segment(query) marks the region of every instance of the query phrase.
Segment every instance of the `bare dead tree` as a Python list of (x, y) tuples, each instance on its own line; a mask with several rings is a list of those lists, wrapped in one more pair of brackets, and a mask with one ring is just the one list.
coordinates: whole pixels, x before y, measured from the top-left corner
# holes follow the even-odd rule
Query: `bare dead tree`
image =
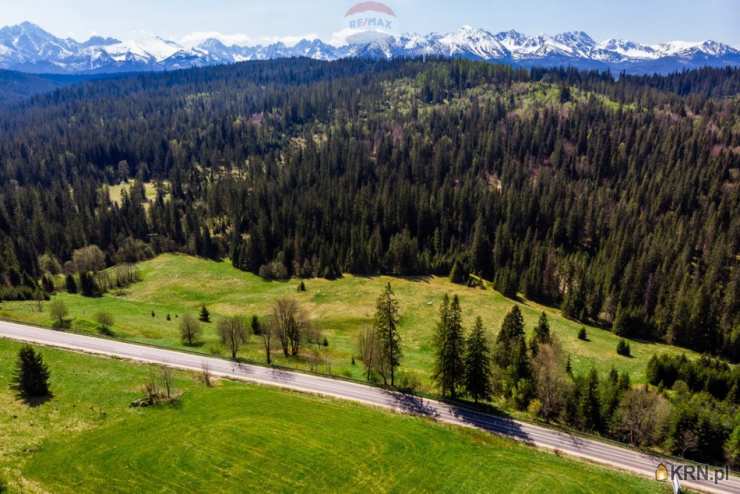
[(280, 341), (283, 352), (286, 357), (291, 356), (295, 356), (299, 354), (302, 340), (311, 333), (311, 326), (305, 311), (303, 311), (296, 300), (291, 298), (282, 298), (277, 300), (273, 306), (272, 315), (274, 322), (277, 335)]
[(201, 329), (199, 321), (191, 314), (185, 314), (180, 322), (180, 331), (182, 343), (188, 346), (193, 346), (197, 344), (201, 333)]
[(670, 405), (664, 397), (651, 390), (641, 387), (642, 388), (627, 390), (617, 410), (614, 430), (632, 445), (641, 446), (653, 445), (658, 442), (670, 412)]
[(174, 373), (172, 369), (168, 367), (162, 366), (160, 372), (160, 378), (166, 399), (171, 400), (173, 396), (174, 380)]
[(532, 366), (535, 382), (535, 392), (542, 405), (540, 413), (542, 417), (549, 420), (558, 416), (565, 407), (572, 390), (571, 381), (564, 368), (561, 347), (557, 338), (553, 335), (549, 344), (539, 344), (537, 354), (532, 361)]
[(384, 359), (382, 357), (382, 343), (376, 331), (373, 327), (366, 327), (360, 334), (358, 338), (358, 342), (357, 346), (361, 361), (362, 361), (366, 371), (366, 380), (371, 381), (374, 374), (382, 375)]
[(154, 406), (162, 403), (175, 401), (178, 397), (174, 387), (174, 371), (168, 367), (162, 366), (158, 368), (150, 368), (148, 380), (144, 384), (143, 388), (145, 395), (143, 399), (135, 401), (132, 405), (137, 407), (146, 406)]
[(218, 324), (218, 329), (222, 344), (223, 344), (228, 348), (232, 355), (232, 359), (236, 361), (238, 352), (242, 344), (248, 343), (248, 335), (246, 331), (246, 326), (243, 319), (237, 316), (232, 317), (221, 319)]

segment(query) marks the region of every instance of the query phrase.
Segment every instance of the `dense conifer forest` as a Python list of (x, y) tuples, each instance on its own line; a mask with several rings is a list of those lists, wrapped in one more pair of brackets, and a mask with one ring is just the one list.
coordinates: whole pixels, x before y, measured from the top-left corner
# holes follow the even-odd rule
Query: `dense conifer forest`
[[(342, 274), (449, 275), (462, 284), (488, 279), (503, 293), (559, 305), (569, 318), (602, 325), (625, 337), (661, 340), (737, 361), (740, 352), (740, 70), (710, 69), (661, 77), (615, 77), (605, 73), (534, 69), (461, 61), (391, 61), (348, 60), (331, 63), (294, 59), (125, 77), (64, 88), (0, 110), (0, 299), (27, 299), (45, 297), (45, 275), (76, 270), (75, 251), (94, 245), (102, 249), (105, 265), (142, 260), (159, 252), (180, 251), (214, 259), (230, 259), (237, 267), (268, 277), (338, 277)], [(115, 199), (108, 189), (131, 179), (133, 185)]]

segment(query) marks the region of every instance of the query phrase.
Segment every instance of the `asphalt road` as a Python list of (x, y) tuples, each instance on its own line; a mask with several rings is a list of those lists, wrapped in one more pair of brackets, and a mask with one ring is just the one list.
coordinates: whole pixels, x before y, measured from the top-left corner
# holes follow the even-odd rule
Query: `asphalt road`
[[(535, 446), (648, 477), (654, 478), (657, 465), (665, 460), (611, 444), (506, 418), (499, 417), (436, 401), (389, 391), (357, 383), (252, 365), (238, 364), (221, 359), (63, 332), (0, 321), (0, 337), (61, 348), (200, 372), (205, 365), (213, 375), (354, 401), (403, 413), (425, 416), (438, 421), (459, 426), (476, 428), (504, 436)], [(740, 479), (734, 477), (716, 483), (712, 480), (684, 481), (682, 486), (706, 492), (740, 494)]]

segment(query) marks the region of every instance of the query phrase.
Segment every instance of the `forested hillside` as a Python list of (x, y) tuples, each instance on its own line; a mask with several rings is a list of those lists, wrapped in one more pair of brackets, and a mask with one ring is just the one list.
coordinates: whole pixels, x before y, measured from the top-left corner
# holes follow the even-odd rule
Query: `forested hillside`
[(94, 76), (84, 75), (64, 75), (42, 74), (33, 74), (4, 70), (0, 70), (0, 105), (8, 105), (22, 102), (29, 99), (34, 96), (52, 92), (57, 89), (76, 84), (86, 80), (101, 79), (110, 79), (117, 76), (111, 75), (98, 75)]
[(64, 85), (61, 81), (54, 77), (47, 78), (29, 74), (25, 74), (18, 72), (0, 70), (0, 104), (10, 104), (18, 102), (35, 95), (52, 91)]
[[(107, 264), (138, 261), (159, 252), (182, 251), (214, 259), (230, 257), (235, 266), (268, 277), (338, 277), (342, 274), (450, 275), (461, 284), (480, 277), (491, 280), (500, 291), (561, 306), (567, 317), (605, 325), (624, 337), (656, 339), (737, 360), (740, 356), (740, 115), (737, 70), (706, 70), (663, 77), (612, 77), (607, 74), (535, 69), (528, 71), (466, 61), (339, 61), (283, 60), (132, 77), (71, 87), (0, 112), (0, 265), (3, 299), (43, 297), (43, 274), (63, 268), (75, 250), (92, 244), (103, 248)], [(132, 190), (113, 199), (106, 188), (136, 178)], [(156, 192), (150, 202), (144, 186)]]

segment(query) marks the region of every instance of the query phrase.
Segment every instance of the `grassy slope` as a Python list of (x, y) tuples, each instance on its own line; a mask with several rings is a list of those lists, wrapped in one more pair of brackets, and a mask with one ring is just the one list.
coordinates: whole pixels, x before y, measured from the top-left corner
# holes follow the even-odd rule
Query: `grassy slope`
[(177, 388), (184, 393), (180, 406), (134, 410), (127, 405), (140, 394), (136, 387), (145, 381), (150, 370), (145, 366), (48, 349), (41, 350), (52, 372), (54, 399), (34, 409), (19, 403), (7, 387), (19, 344), (0, 339), (0, 463), (0, 474), (9, 484), (12, 492), (84, 493), (89, 492), (392, 492), (662, 492), (660, 484), (558, 457), (482, 433), (438, 425), (423, 419), (400, 416), (354, 404), (226, 381), (207, 389), (188, 374), (177, 375)]
[[(178, 317), (187, 312), (196, 313), (204, 302), (216, 320), (219, 315), (267, 315), (274, 300), (281, 296), (292, 296), (298, 299), (328, 338), (329, 348), (324, 350), (332, 367), (318, 369), (349, 377), (362, 378), (361, 365), (351, 366), (357, 332), (371, 323), (375, 300), (385, 284), (390, 282), (399, 300), (402, 317), (401, 329), (404, 352), (402, 370), (418, 374), (426, 388), (430, 389), (429, 375), (432, 364), (431, 342), (441, 299), (445, 293), (458, 294), (461, 300), (466, 328), (472, 324), (475, 316), (481, 315), (493, 341), (505, 315), (515, 303), (495, 291), (468, 288), (452, 284), (447, 279), (434, 277), (415, 280), (381, 277), (368, 278), (347, 276), (339, 281), (309, 280), (307, 293), (296, 293), (297, 282), (267, 282), (254, 275), (236, 270), (227, 262), (217, 263), (185, 256), (165, 255), (141, 264), (143, 281), (116, 295), (107, 295), (101, 299), (87, 299), (81, 296), (64, 294), (58, 295), (69, 307), (75, 330), (96, 333), (94, 317), (99, 310), (111, 311), (116, 321), (114, 329), (118, 337), (169, 347), (181, 348), (178, 329)], [(647, 360), (656, 352), (677, 353), (685, 351), (665, 345), (631, 342), (633, 358), (619, 357), (615, 350), (619, 338), (604, 330), (589, 328), (590, 343), (576, 339), (580, 324), (564, 319), (558, 310), (528, 302), (520, 304), (528, 331), (534, 327), (541, 312), (545, 310), (566, 352), (572, 353), (574, 370), (582, 373), (593, 366), (605, 373), (613, 366), (631, 373), (634, 382), (643, 382)], [(0, 308), (0, 316), (47, 326), (51, 323), (47, 310), (39, 314), (33, 302), (19, 303), (4, 302)], [(206, 324), (204, 328), (204, 345), (198, 351), (218, 353), (223, 351), (217, 340), (215, 324)], [(254, 337), (241, 355), (257, 362), (265, 361), (260, 342)], [(276, 354), (278, 364), (307, 369), (306, 362), (284, 359)], [(168, 312), (173, 320), (166, 322)]]

